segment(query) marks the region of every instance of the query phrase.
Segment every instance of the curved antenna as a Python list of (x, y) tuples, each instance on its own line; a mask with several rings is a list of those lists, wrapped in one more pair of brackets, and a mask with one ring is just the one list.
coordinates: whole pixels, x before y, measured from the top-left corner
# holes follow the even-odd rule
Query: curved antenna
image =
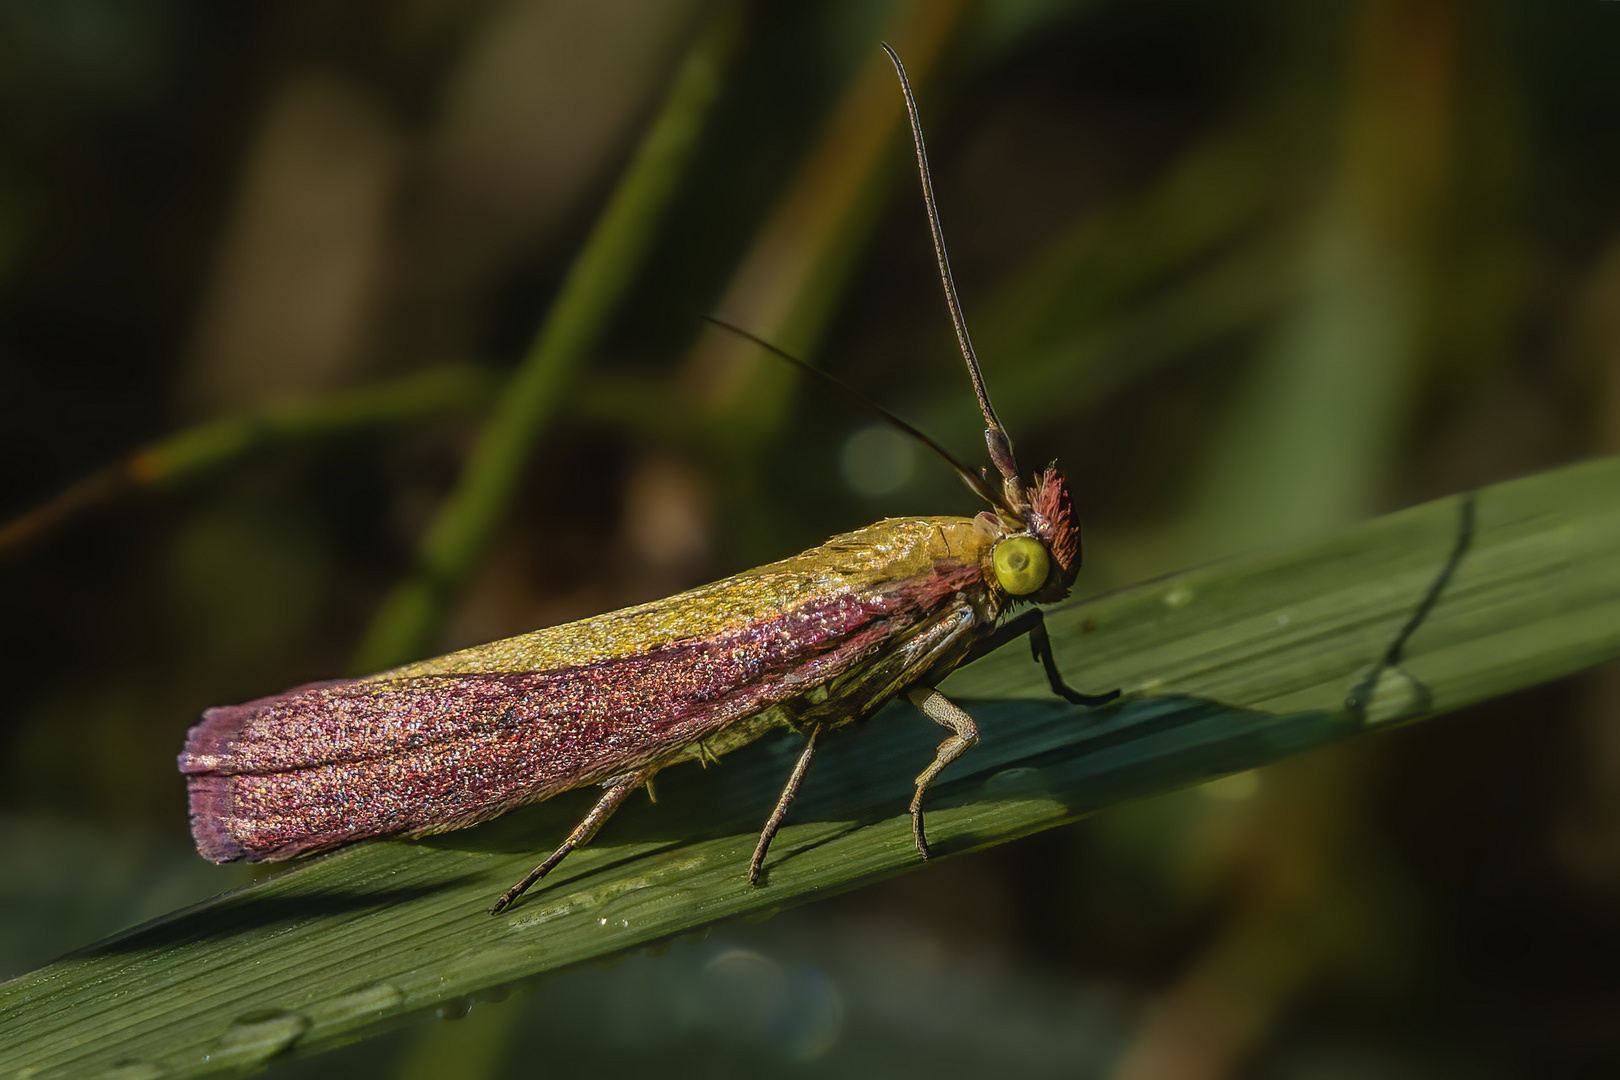
[(703, 315), (704, 320), (739, 336), (817, 378), (846, 398), (923, 444), (946, 462), (972, 491), (998, 509), (1009, 509), (1004, 501), (980, 472), (963, 463), (933, 439), (909, 423), (877, 404), (837, 377), (798, 358), (768, 341), (726, 320), (710, 315)]
[(1018, 472), (1011, 441), (999, 420), (990, 401), (966, 325), (950, 268), (925, 148), (917, 104), (903, 64), (895, 50), (885, 42), (881, 46), (893, 64), (901, 86), (914, 143), (921, 186), (943, 289), (956, 336), (987, 426), (986, 440), (992, 462), (1002, 476), (1007, 503), (1021, 511), (1030, 505)]

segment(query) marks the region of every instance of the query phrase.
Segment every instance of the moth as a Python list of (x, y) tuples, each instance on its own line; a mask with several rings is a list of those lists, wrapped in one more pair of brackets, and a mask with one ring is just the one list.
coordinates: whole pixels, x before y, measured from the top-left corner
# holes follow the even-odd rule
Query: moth
[(489, 909), (498, 914), (596, 832), (628, 796), (663, 769), (683, 761), (710, 762), (781, 726), (803, 735), (804, 747), (759, 837), (747, 878), (758, 885), (766, 854), (825, 735), (864, 720), (900, 694), (950, 732), (919, 777), (910, 807), (917, 850), (928, 858), (923, 809), (927, 788), (980, 737), (972, 717), (933, 687), (953, 669), (1026, 634), (1054, 692), (1078, 705), (1101, 705), (1118, 694), (1080, 694), (1063, 682), (1039, 606), (1066, 597), (1081, 566), (1081, 536), (1073, 500), (1063, 475), (1053, 466), (1025, 481), (986, 391), (951, 276), (914, 96), (899, 56), (885, 43), (904, 97), (936, 258), (956, 336), (984, 418), (989, 456), (1000, 482), (961, 463), (910, 425), (882, 413), (942, 456), (991, 508), (974, 516), (889, 518), (799, 554), (669, 598), (502, 640), (361, 678), (311, 684), (239, 705), (210, 708), (189, 732), (178, 766), (187, 779), (192, 830), (201, 855), (217, 862), (280, 860), (381, 836), (417, 837), (470, 826), (519, 806), (593, 784), (604, 790), (596, 804), (561, 844)]

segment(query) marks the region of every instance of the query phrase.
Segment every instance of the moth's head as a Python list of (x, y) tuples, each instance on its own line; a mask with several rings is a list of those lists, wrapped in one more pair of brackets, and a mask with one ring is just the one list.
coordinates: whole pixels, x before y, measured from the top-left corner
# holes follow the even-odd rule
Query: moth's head
[(1002, 534), (991, 549), (990, 566), (996, 585), (1016, 599), (1048, 604), (1067, 596), (1081, 566), (1081, 542), (1079, 525), (1067, 483), (1055, 466), (1050, 466), (1036, 480), (1020, 521), (1001, 517)]

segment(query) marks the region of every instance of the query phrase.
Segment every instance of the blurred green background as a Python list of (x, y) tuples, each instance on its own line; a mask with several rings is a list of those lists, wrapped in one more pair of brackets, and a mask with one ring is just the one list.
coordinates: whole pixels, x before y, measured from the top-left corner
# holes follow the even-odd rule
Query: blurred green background
[[(0, 520), (45, 506), (0, 537), (0, 977), (252, 877), (194, 855), (174, 755), (199, 709), (639, 602), (789, 553), (886, 514), (974, 509), (950, 472), (822, 389), (699, 321), (718, 313), (816, 360), (975, 461), (981, 428), (950, 336), (880, 38), (899, 47), (918, 85), (960, 290), (995, 399), (1028, 468), (1056, 457), (1074, 480), (1089, 530), (1084, 593), (1250, 548), (1310, 537), (1384, 510), (1620, 447), (1620, 3), (1522, 0), (882, 0), (730, 5), (694, 0), (404, 0), (382, 3), (18, 0), (0, 7)], [(1613, 665), (1428, 726), (1370, 738), (1168, 796), (612, 968), (561, 975), (532, 992), (277, 1069), (286, 1076), (883, 1075), (1167, 1078), (1614, 1075), (1620, 1055), (1620, 669)], [(606, 278), (569, 273), (641, 141), (694, 56), (718, 79), (689, 154)], [(444, 566), (447, 505), (508, 375), (542, 353), (556, 362), (506, 450), (513, 483), (486, 487), (487, 537), (472, 527)], [(595, 303), (562, 357), (530, 342), (569, 287)]]

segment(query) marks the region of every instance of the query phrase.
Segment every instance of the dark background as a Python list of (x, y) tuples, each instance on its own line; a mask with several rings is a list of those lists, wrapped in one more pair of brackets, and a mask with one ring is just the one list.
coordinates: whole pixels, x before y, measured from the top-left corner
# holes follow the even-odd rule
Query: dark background
[[(1620, 5), (1599, 0), (1073, 0), (749, 5), (719, 104), (637, 281), (534, 451), (521, 493), (436, 640), (448, 649), (664, 595), (891, 513), (972, 509), (950, 474), (827, 393), (756, 359), (718, 390), (708, 311), (729, 315), (812, 357), (975, 461), (979, 428), (953, 346), (903, 145), (864, 163), (826, 132), (874, 61), (877, 41), (938, 32), (944, 44), (920, 81), (947, 234), (988, 380), (1027, 463), (1062, 460), (1088, 520), (1087, 593), (1247, 548), (1295, 540), (1438, 495), (1620, 448)], [(579, 972), (450, 1024), (430, 1022), (284, 1069), (312, 1075), (862, 1074), (1331, 1077), (1612, 1075), (1620, 1060), (1620, 669), (1614, 665), (1457, 715), (1177, 793), (610, 970)], [(522, 354), (678, 63), (714, 8), (697, 0), (405, 0), (395, 3), (20, 0), (0, 6), (0, 518), (23, 513), (144, 445), (199, 423), (457, 363), (507, 371)], [(285, 441), (196, 475), (103, 499), (0, 560), (0, 977), (249, 877), (195, 857), (173, 757), (199, 709), (341, 673), (454, 478), (478, 425), (464, 410), (425, 409), (407, 421)], [(807, 232), (828, 245), (807, 285), (757, 253), (816, 164), (861, 190), (849, 212)], [(747, 299), (776, 289), (796, 302), (775, 321)]]

